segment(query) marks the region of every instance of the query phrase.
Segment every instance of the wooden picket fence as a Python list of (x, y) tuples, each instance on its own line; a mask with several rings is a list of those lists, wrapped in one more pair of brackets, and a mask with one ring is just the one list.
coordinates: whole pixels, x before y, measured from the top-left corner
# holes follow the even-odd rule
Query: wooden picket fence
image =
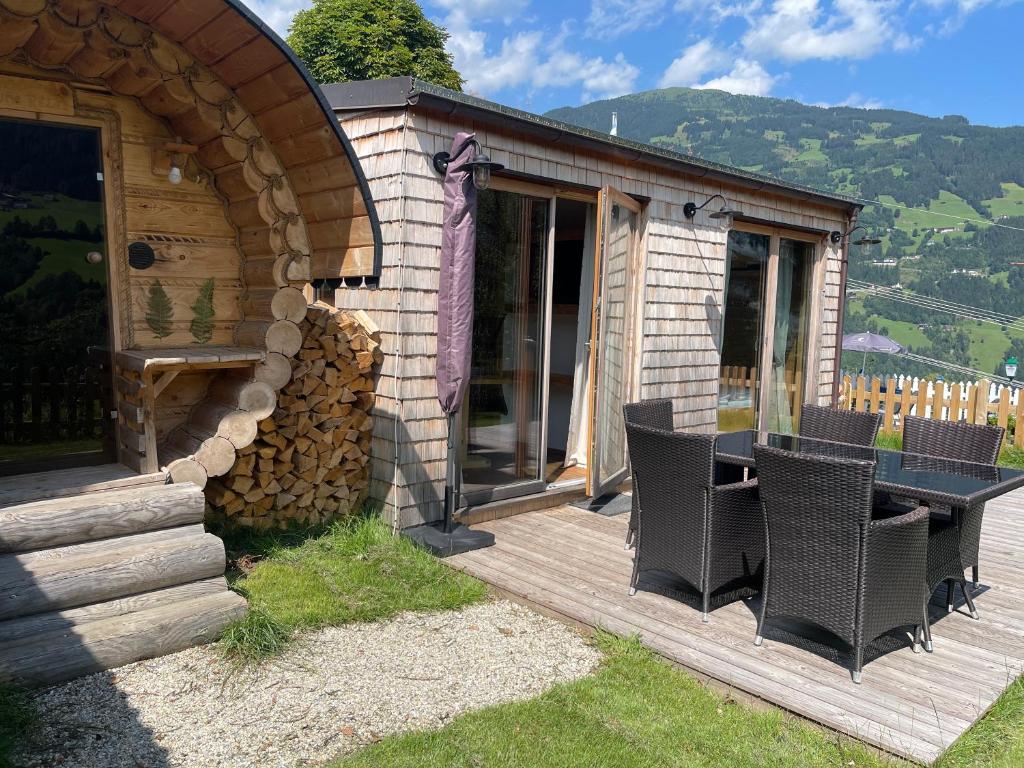
[(870, 377), (844, 375), (842, 382), (839, 405), (848, 409), (882, 414), (882, 431), (902, 433), (902, 417), (909, 414), (938, 420), (961, 421), (977, 424), (994, 423), (1005, 428), (1007, 442), (1024, 448), (1024, 427), (1017, 426), (1024, 423), (1024, 399), (1018, 389), (983, 379), (973, 382), (953, 382), (905, 377)]
[(50, 367), (34, 366), (26, 367), (15, 364), (0, 373), (0, 444), (19, 444), (101, 438), (108, 421), (104, 413), (102, 372), (93, 367), (54, 366)]

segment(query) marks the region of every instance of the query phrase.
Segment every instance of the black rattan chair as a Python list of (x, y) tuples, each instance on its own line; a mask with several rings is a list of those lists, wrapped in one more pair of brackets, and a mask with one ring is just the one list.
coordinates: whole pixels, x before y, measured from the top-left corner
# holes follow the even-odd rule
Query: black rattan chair
[[(959, 583), (972, 618), (978, 619), (979, 615), (967, 586), (964, 573), (969, 566), (972, 570), (972, 580), (976, 588), (979, 581), (979, 549), (984, 503), (953, 514), (948, 508), (933, 506), (930, 533), (928, 582), (931, 592), (945, 580), (947, 584), (947, 610), (952, 613), (954, 602), (954, 585)], [(1005, 433), (1004, 427), (943, 421), (907, 416), (903, 426), (903, 451), (907, 454), (931, 456), (991, 466), (995, 466)]]
[[(624, 419), (626, 423), (670, 431), (674, 430), (672, 400), (668, 398), (662, 398), (630, 403), (623, 406)], [(625, 545), (627, 550), (635, 544), (636, 534), (637, 508), (637, 496), (634, 483), (634, 489), (632, 495), (630, 516)]]
[(800, 436), (862, 446), (873, 446), (881, 423), (881, 414), (843, 410), (828, 407), (804, 404), (802, 408), (798, 432)]
[(925, 593), (928, 535), (928, 509), (921, 507), (904, 516), (871, 521), (874, 463), (788, 452), (756, 445), (754, 449), (767, 541), (765, 580), (755, 645), (762, 645), (766, 623), (779, 618), (797, 619), (817, 624), (853, 648), (853, 682), (860, 683), (865, 646), (877, 637), (901, 626), (914, 626), (914, 651), (919, 651), (919, 636), (927, 631)]
[(633, 492), (637, 502), (637, 534), (630, 594), (635, 594), (640, 574), (645, 571), (662, 571), (678, 577), (700, 592), (702, 601), (702, 619), (707, 623), (712, 597), (721, 598), (759, 590), (763, 580), (764, 532), (755, 480), (718, 486), (713, 485), (716, 436), (712, 435), (680, 433), (627, 423), (626, 427), (630, 458), (633, 470)]

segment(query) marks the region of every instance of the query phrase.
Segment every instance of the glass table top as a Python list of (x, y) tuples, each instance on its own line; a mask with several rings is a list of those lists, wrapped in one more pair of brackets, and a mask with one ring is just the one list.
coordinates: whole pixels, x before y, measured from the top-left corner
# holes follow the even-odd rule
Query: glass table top
[(756, 444), (804, 454), (875, 462), (875, 485), (881, 489), (940, 503), (969, 506), (994, 498), (1007, 492), (1024, 486), (1024, 470), (990, 466), (870, 447), (858, 446), (784, 434), (749, 431), (722, 433), (717, 438), (716, 457), (719, 462), (754, 467), (753, 448)]

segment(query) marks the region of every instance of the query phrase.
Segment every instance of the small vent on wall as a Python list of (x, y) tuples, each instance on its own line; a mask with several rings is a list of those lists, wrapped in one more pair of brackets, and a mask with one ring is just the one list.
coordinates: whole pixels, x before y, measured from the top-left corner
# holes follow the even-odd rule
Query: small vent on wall
[(128, 261), (131, 268), (138, 270), (143, 270), (147, 269), (153, 265), (155, 261), (155, 254), (153, 249), (148, 243), (137, 241), (132, 243), (128, 247)]

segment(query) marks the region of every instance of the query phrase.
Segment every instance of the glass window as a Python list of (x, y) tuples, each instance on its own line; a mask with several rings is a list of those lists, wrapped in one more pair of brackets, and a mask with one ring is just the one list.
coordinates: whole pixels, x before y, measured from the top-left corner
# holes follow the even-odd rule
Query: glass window
[(770, 236), (731, 230), (728, 236), (724, 308), (721, 329), (721, 365), (718, 410), (718, 429), (722, 432), (756, 428), (759, 389), (758, 380), (766, 279), (768, 268)]
[(541, 446), (542, 408), (544, 264), (547, 246), (548, 200), (487, 189), (478, 195), (472, 369), (465, 414), (465, 450), (463, 462), (463, 492), (470, 493), (510, 484), (541, 480)]

